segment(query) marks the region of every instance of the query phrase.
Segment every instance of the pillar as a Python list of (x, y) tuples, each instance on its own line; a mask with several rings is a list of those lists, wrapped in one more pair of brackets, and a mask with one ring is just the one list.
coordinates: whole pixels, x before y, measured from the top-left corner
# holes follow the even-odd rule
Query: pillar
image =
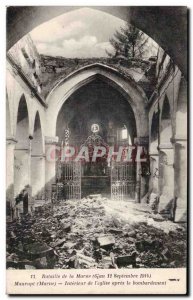
[(149, 189), (151, 192), (158, 195), (159, 191), (159, 179), (158, 181), (159, 175), (159, 154), (157, 153), (151, 153), (150, 156), (150, 169), (151, 173)]
[(32, 196), (34, 204), (35, 204), (35, 201), (38, 200), (45, 201), (45, 155), (31, 155), (31, 180), (32, 192)]
[(17, 142), (15, 138), (13, 137), (8, 137), (6, 140), (6, 205), (7, 208), (6, 213), (12, 220), (12, 208), (14, 205), (14, 155), (15, 145)]
[(187, 98), (188, 100), (187, 91), (187, 84), (186, 80), (182, 76), (180, 87), (177, 104), (176, 119), (176, 127), (175, 136), (173, 140), (175, 152), (175, 158), (174, 162), (175, 172), (175, 194), (176, 206), (174, 222), (187, 222), (187, 176), (188, 171), (187, 168), (187, 135), (188, 137), (187, 130), (188, 127), (187, 122), (188, 118), (187, 109)]
[[(149, 174), (143, 172), (142, 169), (142, 163), (139, 161), (137, 161), (136, 164), (136, 202), (141, 202), (142, 199), (148, 192)], [(135, 138), (134, 143), (135, 145), (136, 143), (137, 147), (143, 147), (145, 151), (146, 155), (146, 158), (148, 158), (148, 153), (149, 137), (137, 137), (139, 138)], [(148, 160), (146, 166), (148, 167)]]
[(151, 153), (149, 154), (150, 160), (150, 174), (151, 172), (149, 183), (149, 204), (154, 206), (155, 210), (156, 209), (159, 196), (159, 155), (157, 150), (157, 153)]
[(50, 137), (46, 136), (45, 139), (45, 155), (46, 153), (45, 162), (45, 196), (47, 201), (51, 201), (52, 183), (53, 185), (56, 181), (56, 159), (57, 161), (56, 152), (56, 148), (58, 141), (58, 137), (54, 136), (55, 137)]
[(158, 212), (168, 217), (173, 219), (174, 207), (174, 150), (172, 144), (167, 144), (169, 145), (160, 145), (159, 148), (160, 151), (159, 156), (159, 196), (160, 194), (159, 201), (159, 205)]
[[(27, 187), (28, 197), (28, 205), (29, 211), (30, 211), (33, 204), (32, 202), (31, 195), (31, 190), (30, 173), (30, 169), (31, 161), (30, 163), (31, 154), (30, 149), (15, 149), (14, 162), (14, 198), (16, 198), (23, 189)], [(23, 213), (23, 204), (21, 201), (21, 203), (17, 205), (17, 210), (18, 208), (19, 212)]]
[(186, 222), (187, 220), (187, 168), (187, 140), (185, 139), (177, 139), (174, 141), (175, 149), (175, 159), (174, 163), (175, 169), (175, 192), (176, 206), (174, 222)]

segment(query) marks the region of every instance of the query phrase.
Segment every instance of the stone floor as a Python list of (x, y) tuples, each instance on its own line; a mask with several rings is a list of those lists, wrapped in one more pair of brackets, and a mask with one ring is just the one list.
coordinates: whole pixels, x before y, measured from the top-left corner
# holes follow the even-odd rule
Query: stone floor
[(71, 268), (150, 268), (162, 267), (160, 268), (184, 267), (186, 262), (186, 227), (182, 224), (176, 224), (170, 221), (165, 220), (158, 214), (154, 214), (147, 205), (124, 201), (112, 201), (98, 195), (90, 196), (79, 201), (63, 201), (54, 205), (50, 204), (36, 207), (34, 214), (30, 216), (25, 216), (19, 220), (11, 222), (7, 225), (7, 268), (16, 269), (29, 269), (60, 268), (64, 269)]

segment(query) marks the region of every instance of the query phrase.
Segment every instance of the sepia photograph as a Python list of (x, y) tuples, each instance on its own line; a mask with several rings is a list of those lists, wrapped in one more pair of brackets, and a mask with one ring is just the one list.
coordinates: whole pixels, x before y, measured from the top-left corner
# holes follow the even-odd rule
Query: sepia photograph
[[(188, 133), (188, 77), (187, 66), (188, 44), (188, 7), (181, 6), (7, 6), (6, 11), (7, 34), (6, 67), (6, 261), (8, 294), (19, 293), (27, 287), (35, 293), (35, 274), (43, 274), (39, 285), (47, 289), (49, 278), (63, 278), (46, 274), (76, 274), (71, 285), (72, 295), (74, 287), (83, 285), (81, 278), (93, 279), (93, 293), (97, 293), (97, 286), (110, 285), (113, 293), (113, 283), (109, 279), (134, 278), (141, 281), (124, 282), (121, 293), (130, 294), (130, 283), (138, 294), (139, 285), (146, 286), (147, 294), (151, 294), (151, 286), (159, 286), (160, 293), (172, 293), (186, 293), (187, 247), (187, 214), (188, 172), (187, 167)], [(160, 274), (159, 270), (171, 275), (153, 278), (149, 272)], [(174, 288), (177, 284), (183, 285), (183, 291)], [(144, 272), (143, 276), (134, 277), (135, 272)], [(68, 285), (65, 280), (57, 286)], [(180, 269), (184, 275), (179, 279)], [(43, 273), (48, 270), (53, 273)], [(30, 275), (29, 282), (25, 282)]]

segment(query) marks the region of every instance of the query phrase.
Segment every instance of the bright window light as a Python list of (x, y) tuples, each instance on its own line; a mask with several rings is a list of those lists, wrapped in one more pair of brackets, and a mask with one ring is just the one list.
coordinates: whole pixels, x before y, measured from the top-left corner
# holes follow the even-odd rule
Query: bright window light
[(125, 128), (123, 128), (121, 132), (121, 139), (127, 139), (128, 135), (127, 129)]

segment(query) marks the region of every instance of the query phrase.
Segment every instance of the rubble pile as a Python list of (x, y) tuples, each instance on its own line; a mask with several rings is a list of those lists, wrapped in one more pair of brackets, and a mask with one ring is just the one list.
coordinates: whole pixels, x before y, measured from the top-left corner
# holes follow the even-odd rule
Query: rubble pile
[(103, 204), (108, 200), (98, 195), (85, 198), (80, 201), (63, 201), (55, 205), (49, 204), (37, 208), (33, 215), (22, 216), (22, 219), (12, 222), (7, 225), (7, 268), (12, 269), (55, 269), (59, 268), (63, 269), (76, 268), (130, 268), (181, 267), (185, 266), (186, 260), (186, 230), (182, 225), (167, 233), (157, 227), (148, 224), (137, 220), (131, 223), (127, 221), (108, 213)]

